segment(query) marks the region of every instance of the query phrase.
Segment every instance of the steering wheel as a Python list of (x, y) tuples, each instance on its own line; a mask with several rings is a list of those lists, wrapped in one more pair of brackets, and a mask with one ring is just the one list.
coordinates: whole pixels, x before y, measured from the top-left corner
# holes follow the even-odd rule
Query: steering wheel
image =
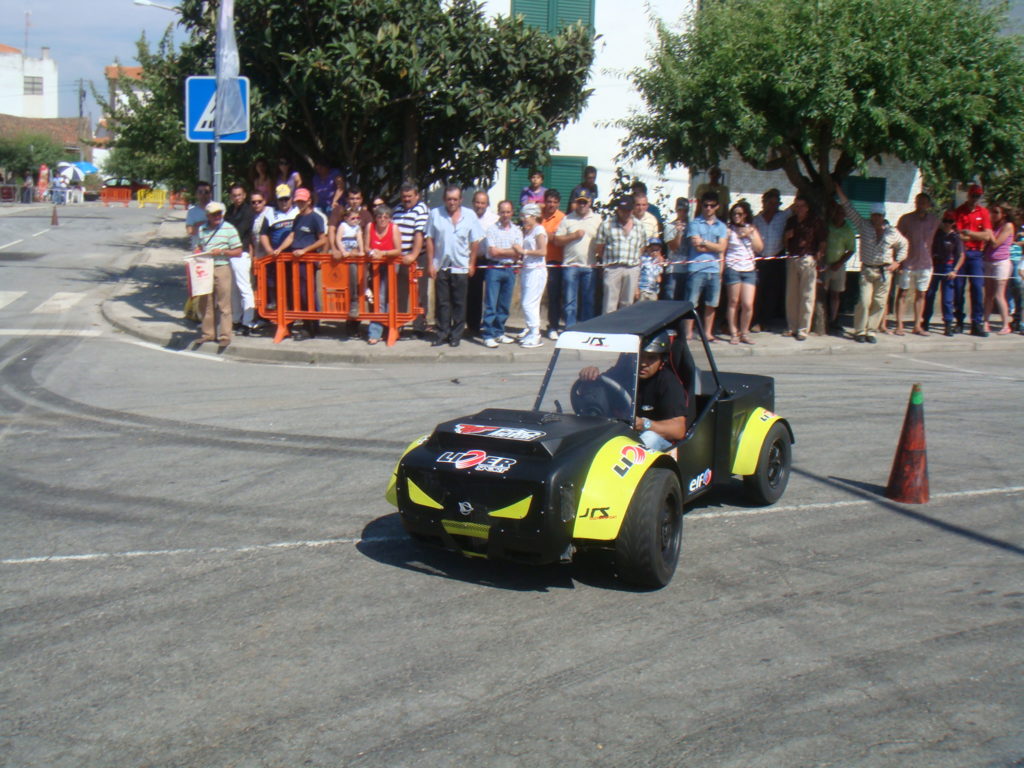
[(596, 416), (627, 420), (631, 418), (633, 413), (633, 399), (627, 390), (617, 381), (606, 375), (601, 375), (595, 380), (577, 379), (571, 391), (571, 403), (575, 414), (583, 416)]

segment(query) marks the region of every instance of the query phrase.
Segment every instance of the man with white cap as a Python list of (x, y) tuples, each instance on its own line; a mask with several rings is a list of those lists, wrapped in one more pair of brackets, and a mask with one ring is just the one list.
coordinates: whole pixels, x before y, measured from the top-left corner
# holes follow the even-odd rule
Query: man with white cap
[(206, 222), (197, 229), (197, 246), (200, 252), (213, 258), (214, 270), (213, 293), (199, 296), (198, 309), (201, 319), (201, 336), (197, 339), (195, 347), (207, 341), (218, 341), (220, 351), (226, 348), (232, 341), (232, 317), (231, 290), (234, 279), (230, 264), (232, 259), (242, 254), (242, 243), (237, 231), (231, 224), (224, 221), (226, 207), (223, 203), (215, 201), (206, 205)]
[(865, 220), (856, 210), (841, 187), (837, 187), (837, 194), (849, 220), (860, 236), (860, 251), (861, 267), (859, 283), (860, 295), (855, 311), (854, 326), (854, 339), (858, 342), (876, 343), (874, 332), (882, 318), (889, 289), (889, 276), (907, 256), (908, 243), (901, 233), (886, 221), (884, 203), (874, 203), (871, 208), (870, 221)]

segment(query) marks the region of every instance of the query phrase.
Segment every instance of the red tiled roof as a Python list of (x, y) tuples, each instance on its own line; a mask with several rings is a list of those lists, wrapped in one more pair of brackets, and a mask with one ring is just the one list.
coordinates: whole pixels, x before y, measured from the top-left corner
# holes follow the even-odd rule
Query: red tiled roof
[(122, 77), (133, 80), (141, 80), (142, 74), (142, 66), (124, 66), (113, 65), (105, 67), (104, 73), (107, 80), (116, 80)]
[(0, 43), (0, 53), (9, 53), (20, 54), (22, 50)]
[(91, 140), (89, 120), (84, 118), (27, 118), (4, 114), (0, 114), (0, 136), (11, 137), (21, 134), (41, 134), (51, 138), (64, 146), (75, 146), (87, 149)]

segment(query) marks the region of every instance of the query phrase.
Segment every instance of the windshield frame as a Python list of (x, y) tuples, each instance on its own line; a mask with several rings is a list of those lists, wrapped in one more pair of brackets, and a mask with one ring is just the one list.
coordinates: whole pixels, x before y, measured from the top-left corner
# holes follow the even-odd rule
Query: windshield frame
[[(638, 382), (638, 364), (641, 341), (640, 337), (632, 334), (589, 334), (567, 330), (560, 336), (542, 381), (533, 408), (537, 412), (566, 413), (561, 402), (555, 404), (555, 409), (543, 408), (556, 370), (563, 371), (575, 361), (586, 367), (599, 362), (598, 357), (607, 358), (607, 364), (597, 365), (603, 375), (617, 366), (624, 357), (632, 359), (632, 365), (623, 374), (629, 378), (629, 384), (623, 387), (631, 400), (631, 413), (627, 416), (616, 416), (609, 414), (604, 418), (616, 419), (632, 424), (635, 417)], [(575, 412), (571, 404), (571, 390), (565, 394), (570, 398), (569, 414)], [(555, 401), (549, 398), (549, 405)]]

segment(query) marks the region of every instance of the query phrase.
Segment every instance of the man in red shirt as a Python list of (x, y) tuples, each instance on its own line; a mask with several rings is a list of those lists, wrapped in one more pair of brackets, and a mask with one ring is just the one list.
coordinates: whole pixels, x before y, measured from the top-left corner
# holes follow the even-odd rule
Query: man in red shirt
[(960, 274), (956, 274), (954, 286), (954, 299), (956, 326), (957, 332), (963, 333), (965, 315), (964, 306), (965, 292), (969, 280), (971, 305), (972, 335), (983, 337), (989, 335), (984, 329), (983, 306), (983, 262), (982, 253), (985, 245), (983, 241), (974, 238), (974, 233), (992, 229), (989, 211), (978, 203), (984, 191), (980, 185), (969, 185), (966, 202), (956, 209), (956, 228), (964, 244), (965, 258)]

